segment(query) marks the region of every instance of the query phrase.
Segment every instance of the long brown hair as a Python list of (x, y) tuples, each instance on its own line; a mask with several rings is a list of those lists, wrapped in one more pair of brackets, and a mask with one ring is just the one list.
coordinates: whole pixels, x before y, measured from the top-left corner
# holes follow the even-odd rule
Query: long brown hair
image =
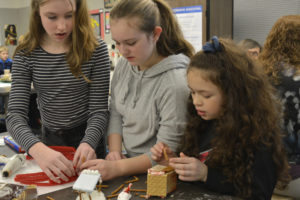
[[(73, 75), (77, 78), (81, 76), (87, 81), (89, 80), (82, 74), (81, 67), (82, 63), (89, 60), (93, 53), (96, 46), (99, 45), (95, 36), (90, 22), (90, 18), (87, 6), (86, 0), (75, 0), (76, 4), (76, 11), (73, 18), (73, 30), (71, 36), (71, 41), (69, 50), (66, 55), (67, 62)], [(15, 51), (14, 55), (22, 50), (27, 54), (31, 52), (40, 45), (42, 37), (45, 33), (41, 20), (39, 13), (40, 6), (48, 2), (50, 0), (31, 0), (31, 13), (29, 27), (29, 31), (24, 37), (24, 41), (18, 45)], [(68, 1), (72, 4), (71, 0)]]
[(139, 29), (147, 33), (153, 33), (155, 26), (161, 26), (163, 30), (157, 43), (157, 51), (160, 55), (165, 56), (182, 53), (189, 57), (193, 55), (194, 51), (193, 47), (189, 42), (184, 39), (182, 32), (176, 19), (173, 14), (172, 10), (167, 3), (162, 0), (121, 0), (113, 7), (110, 13), (110, 20), (125, 18), (130, 18), (137, 17), (139, 20), (140, 18)]
[[(251, 170), (254, 162), (255, 152), (261, 148), (267, 148), (272, 155), (273, 160), (276, 166), (276, 170), (279, 183), (283, 186), (287, 185), (288, 179), (288, 162), (284, 151), (280, 126), (281, 116), (281, 105), (274, 97), (275, 91), (262, 71), (253, 60), (249, 57), (229, 39), (220, 39), (221, 51), (213, 53), (206, 53), (201, 51), (191, 58), (188, 71), (193, 68), (204, 70), (208, 74), (206, 78), (218, 87), (222, 93), (224, 99), (222, 113), (220, 118), (216, 119), (214, 125), (216, 136), (211, 142), (212, 150), (207, 161), (207, 165), (223, 170), (223, 172), (233, 184), (239, 195), (244, 198), (251, 196), (251, 185), (252, 181)], [(188, 122), (185, 135), (180, 148), (186, 155), (198, 157), (199, 151), (199, 142), (197, 139), (203, 133), (209, 129), (211, 121), (206, 121), (197, 115), (191, 96), (188, 103)]]
[(268, 35), (264, 44), (263, 50), (259, 58), (262, 63), (266, 73), (270, 76), (272, 81), (276, 84), (280, 82), (278, 76), (278, 72), (281, 71), (282, 64), (292, 65), (292, 66), (296, 67), (297, 74), (299, 74), (300, 68), (300, 50), (299, 52), (300, 46), (300, 15), (290, 15), (281, 17), (276, 21)]

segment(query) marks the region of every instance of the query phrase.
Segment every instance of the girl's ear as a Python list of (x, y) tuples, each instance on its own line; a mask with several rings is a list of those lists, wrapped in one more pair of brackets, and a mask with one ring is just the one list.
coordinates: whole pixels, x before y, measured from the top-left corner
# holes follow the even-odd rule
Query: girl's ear
[(161, 26), (157, 26), (154, 28), (153, 35), (154, 41), (157, 42), (162, 32), (162, 30)]

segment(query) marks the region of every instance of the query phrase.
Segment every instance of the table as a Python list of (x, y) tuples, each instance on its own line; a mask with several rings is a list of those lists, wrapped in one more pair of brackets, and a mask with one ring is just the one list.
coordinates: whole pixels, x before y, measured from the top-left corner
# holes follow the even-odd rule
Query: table
[(7, 110), (7, 106), (9, 93), (11, 88), (11, 83), (9, 82), (0, 82), (0, 98), (3, 98), (3, 102), (2, 103), (4, 104), (4, 108), (5, 112), (3, 116), (3, 114), (1, 114), (0, 119), (3, 119), (3, 121), (6, 115), (5, 114)]
[[(177, 189), (173, 192), (168, 195), (165, 199), (170, 200), (203, 200), (207, 199), (214, 200), (233, 200), (238, 198), (233, 197), (219, 194), (209, 191), (203, 187), (203, 185), (199, 183), (186, 182), (178, 181), (177, 184)], [(68, 188), (58, 191), (52, 193), (39, 196), (39, 200), (46, 200), (47, 196), (54, 198), (55, 200), (66, 199), (71, 199), (75, 200), (77, 195), (71, 188)], [(112, 191), (113, 191), (126, 181), (134, 178), (132, 177), (122, 177), (109, 181), (104, 181), (102, 185), (109, 185), (109, 188), (103, 188), (102, 190), (105, 195), (110, 195)], [(138, 175), (139, 181), (133, 183), (132, 188), (139, 189), (146, 189), (146, 175)], [(145, 198), (140, 197), (134, 194), (130, 200), (145, 200)], [(152, 197), (148, 199), (162, 199), (159, 197)], [(146, 192), (139, 192), (139, 195), (144, 195)], [(112, 199), (117, 199), (116, 197)]]
[[(225, 195), (221, 195), (217, 193), (208, 190), (199, 182), (187, 182), (177, 181), (177, 189), (166, 197), (165, 199), (170, 200), (203, 200), (207, 199), (214, 200), (234, 200), (239, 198)], [(56, 200), (60, 200), (64, 199), (69, 200), (75, 200), (77, 195), (72, 189), (71, 187), (42, 195), (37, 198), (40, 200), (46, 200), (48, 195)], [(117, 178), (113, 180), (103, 182), (103, 185), (109, 185), (109, 188), (103, 188), (102, 190), (106, 196), (111, 194), (112, 190), (113, 191), (126, 181), (134, 179), (130, 176), (128, 177), (123, 177)], [(138, 175), (139, 181), (133, 183), (132, 188), (139, 189), (146, 189), (146, 178), (147, 178), (146, 174), (141, 174), (143, 175)], [(0, 150), (1, 154), (4, 154), (8, 156), (12, 156), (16, 153), (6, 146), (0, 146)], [(130, 200), (139, 200), (144, 198), (135, 195), (134, 194)], [(152, 197), (149, 199), (162, 199), (159, 197)], [(9, 133), (0, 133), (0, 136), (6, 135)], [(140, 195), (144, 195), (144, 192), (139, 192)], [(112, 199), (117, 199), (116, 197)]]
[(10, 91), (11, 87), (11, 83), (9, 82), (0, 82), (0, 95), (8, 95), (8, 94)]

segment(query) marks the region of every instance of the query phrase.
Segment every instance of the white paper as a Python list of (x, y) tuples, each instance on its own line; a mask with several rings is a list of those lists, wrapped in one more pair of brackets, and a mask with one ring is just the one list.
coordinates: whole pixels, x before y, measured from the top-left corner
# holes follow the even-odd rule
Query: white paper
[[(24, 166), (14, 174), (12, 176), (5, 178), (7, 177), (2, 177), (2, 172), (0, 178), (0, 182), (11, 183), (16, 184), (20, 184), (19, 182), (15, 182), (14, 179), (15, 178), (16, 174), (20, 174), (31, 173), (42, 172), (41, 168), (40, 168), (34, 160), (26, 160)], [(38, 196), (48, 193), (49, 193), (66, 188), (71, 187), (74, 183), (75, 182), (71, 182), (62, 185), (52, 186), (37, 186), (37, 190)]]
[(184, 7), (173, 8), (173, 10), (177, 18), (179, 24), (183, 33), (185, 39), (190, 42), (193, 46), (196, 52), (200, 51), (202, 48), (202, 7), (203, 6), (199, 5), (198, 6), (194, 6)]

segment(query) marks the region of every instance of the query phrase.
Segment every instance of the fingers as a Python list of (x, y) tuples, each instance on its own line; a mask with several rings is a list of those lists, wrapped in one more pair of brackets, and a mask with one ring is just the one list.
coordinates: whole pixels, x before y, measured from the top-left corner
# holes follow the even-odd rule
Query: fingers
[(74, 176), (76, 175), (73, 165), (71, 161), (64, 157), (62, 157), (62, 161), (63, 162), (59, 163), (59, 170), (60, 168), (62, 172), (63, 170), (63, 173), (70, 177)]
[(162, 155), (162, 151), (160, 151), (157, 149), (153, 147), (150, 149), (151, 153), (151, 159), (155, 161), (157, 161), (161, 159)]
[(76, 150), (73, 160), (73, 166), (76, 166), (77, 167), (79, 163), (80, 159), (80, 153), (77, 151)]
[(55, 177), (53, 173), (47, 168), (48, 169), (43, 170), (46, 175), (53, 181), (57, 183), (61, 183), (62, 182), (58, 179), (60, 178)]
[(86, 169), (97, 170), (101, 173), (101, 177), (103, 181), (112, 179), (121, 175), (120, 172), (120, 167), (116, 164), (120, 161), (111, 161), (100, 159), (96, 159), (98, 160), (91, 160), (87, 161), (83, 164), (82, 165), (80, 169), (82, 170)]
[(79, 168), (82, 163), (86, 161), (86, 157), (80, 154), (82, 153), (78, 151), (76, 151), (75, 156), (77, 154), (76, 158), (74, 155), (73, 163), (73, 167), (74, 166), (76, 167), (76, 171), (77, 173), (79, 172)]
[(193, 158), (189, 157), (176, 157), (178, 158), (174, 157), (176, 158), (170, 158), (170, 161), (169, 159), (170, 164), (188, 164), (192, 162)]
[(189, 157), (187, 156), (182, 152), (180, 152), (180, 157), (185, 158)]
[(80, 166), (79, 170), (80, 168), (80, 172), (81, 171), (85, 169), (91, 169), (93, 167), (97, 166), (97, 165), (99, 161), (100, 160), (89, 160), (85, 162)]
[(151, 153), (151, 156), (152, 160), (157, 161), (159, 161), (163, 156), (163, 151), (165, 147), (165, 144), (161, 142), (159, 142), (150, 149)]
[(178, 158), (171, 158), (170, 161), (170, 166), (172, 166), (175, 170), (175, 172), (180, 176), (178, 176), (180, 180), (187, 181), (195, 181), (199, 180), (202, 181), (206, 181), (207, 175), (207, 166), (198, 159), (193, 157), (189, 157), (185, 155), (182, 153), (180, 153), (180, 157)]
[(55, 174), (57, 174), (55, 175), (64, 181), (67, 182), (69, 180), (67, 176), (63, 173), (64, 172), (59, 169), (60, 168), (54, 167), (56, 168), (52, 168), (51, 171)]
[(207, 166), (203, 164), (202, 166), (197, 168), (193, 167), (193, 165), (184, 164), (180, 166), (177, 166), (176, 170), (175, 168), (175, 172), (180, 176), (177, 177), (181, 180), (186, 181), (203, 181), (205, 182), (207, 178)]
[(85, 143), (81, 143), (77, 149), (73, 160), (73, 165), (77, 167), (76, 168), (77, 173), (79, 172), (80, 168), (80, 167), (86, 160), (90, 160), (98, 158), (97, 157), (95, 151), (89, 144)]
[(170, 163), (170, 167), (171, 165), (175, 170), (182, 171), (188, 170), (188, 164), (186, 163), (177, 163), (179, 162), (175, 163), (174, 162)]
[(106, 156), (106, 160), (114, 161), (115, 160), (121, 160), (123, 155), (119, 152), (111, 152)]
[(171, 163), (170, 165), (174, 168), (176, 173), (180, 176), (177, 177), (181, 180), (186, 181), (192, 181), (194, 179), (192, 170), (191, 169), (189, 164), (183, 163), (185, 164), (181, 163), (176, 163), (178, 164)]
[(62, 160), (58, 159), (57, 162), (54, 163), (45, 169), (43, 170), (48, 177), (53, 181), (57, 183), (61, 183), (60, 179), (67, 182), (69, 180), (68, 176), (69, 177), (75, 176), (75, 172), (73, 168), (72, 164), (70, 161), (63, 157)]
[(75, 175), (75, 172), (71, 161), (68, 160), (63, 154), (52, 149), (48, 147), (42, 143), (36, 143), (30, 150), (32, 156), (37, 163), (49, 178), (53, 181), (57, 183), (60, 183), (61, 179), (65, 181), (69, 181), (68, 177), (71, 177)]
[(95, 153), (94, 149), (93, 149), (89, 151), (87, 156), (87, 160), (90, 160), (97, 159), (96, 153)]

